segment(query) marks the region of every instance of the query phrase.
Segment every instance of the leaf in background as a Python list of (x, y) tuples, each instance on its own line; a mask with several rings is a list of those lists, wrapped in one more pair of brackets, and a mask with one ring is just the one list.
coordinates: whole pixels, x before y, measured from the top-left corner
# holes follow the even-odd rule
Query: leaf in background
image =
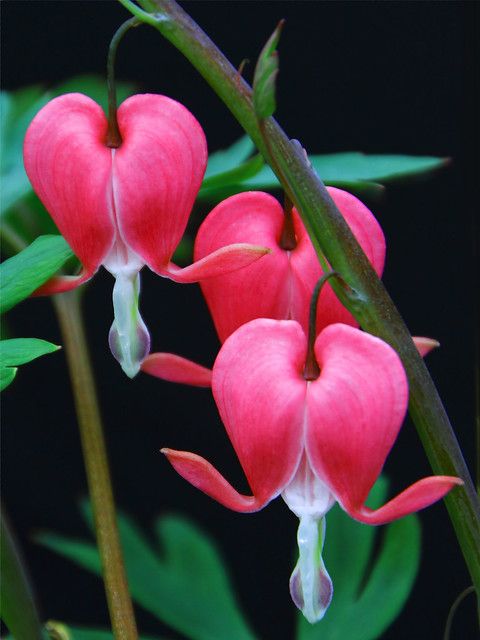
[[(23, 143), (26, 131), (32, 119), (49, 100), (64, 93), (73, 92), (78, 92), (86, 94), (99, 103), (106, 111), (107, 105), (107, 97), (106, 80), (100, 76), (90, 75), (78, 75), (49, 90), (39, 85), (29, 86), (13, 92), (1, 92), (0, 97), (1, 122), (0, 137), (2, 144), (0, 158), (0, 175), (2, 196), (0, 203), (0, 215), (4, 215), (13, 206), (32, 191), (23, 166)], [(133, 83), (117, 82), (117, 89), (119, 102), (136, 91)]]
[[(377, 528), (355, 522), (336, 505), (327, 516), (327, 528), (324, 555), (325, 564), (334, 584), (333, 600), (323, 620), (312, 626), (302, 616), (298, 615), (297, 640), (374, 640), (380, 637), (401, 611), (413, 586), (418, 569), (420, 554), (420, 527), (417, 515), (408, 516), (385, 527), (382, 543), (377, 557), (372, 559)], [(368, 503), (373, 509), (383, 503), (387, 493), (387, 481), (381, 477), (371, 492)]]
[(221, 150), (209, 155), (207, 167), (204, 180), (208, 179), (214, 176), (236, 168), (247, 160), (251, 155), (256, 147), (248, 135), (244, 135), (236, 141), (227, 149)]
[(73, 254), (70, 248), (62, 236), (43, 236), (36, 239), (31, 245), (16, 255), (3, 262), (0, 266), (0, 313), (4, 313), (26, 298), (56, 273)]
[(1, 618), (17, 640), (25, 639), (32, 640), (46, 640), (41, 627), (28, 574), (5, 514), (2, 507), (0, 522), (1, 526), (0, 544), (0, 570), (1, 576), (0, 607)]
[[(263, 158), (258, 154), (251, 159), (235, 168), (229, 170), (206, 179), (203, 182), (198, 197), (199, 199), (212, 200), (218, 200), (218, 194), (223, 193), (226, 187), (229, 190), (247, 180), (254, 177), (262, 168), (264, 164)], [(243, 190), (240, 186), (240, 189), (232, 191), (236, 193)]]
[[(237, 640), (255, 640), (254, 636), (239, 610), (221, 559), (211, 541), (192, 524), (178, 517), (161, 518), (156, 527), (162, 546), (162, 552), (158, 553), (133, 523), (126, 516), (120, 516), (118, 521), (131, 593), (134, 600), (163, 622), (192, 640), (224, 640), (231, 638)], [(35, 537), (37, 541), (100, 576), (100, 562), (94, 545), (66, 538), (50, 533), (43, 533)], [(83, 511), (91, 527), (92, 522), (90, 510), (83, 506)]]
[(3, 391), (13, 380), (16, 374), (17, 366), (23, 364), (27, 363), (43, 355), (57, 351), (60, 347), (44, 340), (33, 338), (18, 338), (0, 341), (0, 391)]

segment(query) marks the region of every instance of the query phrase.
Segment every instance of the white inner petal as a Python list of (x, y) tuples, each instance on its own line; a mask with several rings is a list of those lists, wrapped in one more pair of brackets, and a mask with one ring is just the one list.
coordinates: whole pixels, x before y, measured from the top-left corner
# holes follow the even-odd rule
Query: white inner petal
[(281, 494), (287, 505), (295, 515), (300, 518), (307, 515), (319, 520), (328, 512), (335, 502), (335, 498), (330, 491), (327, 485), (320, 480), (315, 474), (311, 467), (305, 452), (304, 451), (301, 461), (293, 478)]

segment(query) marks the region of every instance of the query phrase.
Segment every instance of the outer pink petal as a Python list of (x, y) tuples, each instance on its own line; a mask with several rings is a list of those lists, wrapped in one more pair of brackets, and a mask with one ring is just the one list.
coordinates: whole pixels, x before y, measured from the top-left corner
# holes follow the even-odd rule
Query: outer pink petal
[(306, 449), (313, 469), (328, 486), (341, 504), (360, 508), (381, 471), (385, 460), (397, 436), (406, 412), (408, 400), (408, 388), (406, 376), (399, 357), (391, 347), (379, 339), (347, 325), (335, 324), (326, 328), (316, 340), (315, 351), (321, 372), (318, 379), (310, 383), (307, 395), (307, 412)]
[(36, 290), (32, 295), (35, 296), (42, 296), (65, 292), (76, 288), (90, 279), (94, 274), (94, 272), (88, 272), (84, 269), (81, 273), (75, 276), (56, 276), (47, 281), (47, 282)]
[(121, 234), (126, 244), (145, 260), (151, 269), (158, 271), (166, 267), (184, 232), (190, 212), (204, 175), (207, 159), (207, 147), (203, 130), (192, 114), (181, 104), (165, 96), (146, 94), (130, 97), (118, 109), (118, 121), (123, 143), (114, 153), (114, 194), (116, 214)]
[(456, 485), (462, 485), (463, 481), (457, 477), (439, 476), (431, 476), (420, 480), (415, 483), (377, 510), (372, 510), (364, 506), (353, 505), (346, 503), (341, 505), (352, 517), (364, 523), (374, 525), (379, 525), (387, 523), (429, 506), (441, 498)]
[(253, 243), (270, 248), (271, 254), (237, 272), (225, 274), (200, 283), (214, 321), (219, 337), (222, 342), (237, 328), (256, 317), (266, 317), (278, 319), (286, 319), (290, 318), (289, 301), (289, 292), (291, 288), (288, 253), (278, 246), (283, 222), (283, 211), (277, 200), (268, 194), (260, 192), (246, 192), (228, 198), (215, 207), (202, 224), (196, 237), (194, 254), (195, 260), (200, 260), (224, 246), (234, 243)]
[(237, 492), (213, 466), (203, 458), (192, 453), (163, 448), (162, 451), (179, 474), (194, 486), (202, 491), (223, 505), (235, 511), (244, 512), (252, 512), (261, 509), (268, 500), (262, 501), (253, 496), (246, 496)]
[(212, 374), (211, 370), (185, 358), (169, 353), (152, 353), (141, 363), (141, 370), (145, 373), (167, 381), (202, 387), (210, 387)]
[(306, 349), (306, 338), (297, 322), (258, 319), (244, 325), (228, 338), (220, 351), (213, 368), (212, 391), (225, 427), (255, 496), (263, 504), (281, 492), (291, 479), (299, 463), (303, 449), (303, 430), (306, 384), (302, 376)]
[(436, 340), (431, 338), (425, 337), (421, 337), (415, 336), (417, 337), (411, 337), (420, 355), (424, 357), (430, 353), (434, 349), (439, 347), (440, 343)]
[(217, 250), (187, 267), (181, 268), (170, 262), (167, 268), (158, 272), (162, 275), (164, 275), (177, 282), (188, 283), (196, 282), (226, 274), (242, 269), (268, 254), (270, 250), (266, 248), (253, 245), (236, 243), (238, 244), (229, 245)]
[(67, 94), (52, 100), (38, 113), (28, 128), (24, 145), (24, 161), (26, 171), (35, 191), (47, 209), (65, 238), (89, 274), (94, 273), (111, 247), (115, 233), (111, 210), (111, 150), (105, 146), (107, 122), (102, 110), (92, 99), (80, 94)]

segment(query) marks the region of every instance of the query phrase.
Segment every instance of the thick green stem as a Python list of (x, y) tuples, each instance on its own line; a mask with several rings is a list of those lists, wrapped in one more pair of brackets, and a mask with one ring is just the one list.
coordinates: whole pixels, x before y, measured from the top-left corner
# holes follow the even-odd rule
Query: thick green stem
[[(140, 0), (143, 11), (130, 0), (119, 0), (122, 4), (139, 18), (152, 25), (184, 55), (217, 93), (255, 143), (266, 160), (271, 165), (289, 196), (296, 206), (318, 253), (325, 255), (332, 268), (340, 274), (354, 292), (354, 296), (333, 283), (339, 297), (360, 322), (363, 328), (389, 342), (399, 353), (406, 369), (410, 384), (410, 411), (433, 470), (436, 474), (460, 476), (465, 486), (453, 490), (446, 498), (447, 507), (474, 584), (480, 594), (480, 503), (454, 433), (432, 380), (412, 341), (409, 333), (399, 313), (325, 188), (307, 162), (300, 145), (291, 142), (273, 118), (265, 119), (261, 131), (253, 108), (251, 88), (196, 23), (172, 0)], [(269, 144), (265, 144), (264, 136), (268, 136)]]
[(84, 459), (94, 518), (97, 542), (102, 564), (104, 581), (113, 632), (116, 640), (138, 640), (133, 608), (127, 584), (116, 520), (114, 500), (102, 425), (82, 317), (79, 292), (73, 291), (55, 296), (53, 300), (61, 328), (72, 384), (80, 431)]

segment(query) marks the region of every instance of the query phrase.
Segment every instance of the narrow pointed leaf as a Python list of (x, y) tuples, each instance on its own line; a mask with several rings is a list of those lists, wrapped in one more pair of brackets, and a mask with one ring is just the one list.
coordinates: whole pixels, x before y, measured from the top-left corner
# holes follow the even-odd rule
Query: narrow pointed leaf
[(51, 343), (41, 339), (31, 338), (18, 338), (0, 341), (0, 361), (3, 366), (7, 367), (16, 366), (27, 363), (43, 355), (54, 352), (61, 348), (57, 345)]
[(7, 367), (0, 367), (0, 391), (2, 391), (11, 384), (15, 377), (17, 372), (17, 368)]
[(30, 295), (57, 272), (73, 254), (70, 248), (62, 236), (43, 236), (38, 238), (28, 247), (18, 254), (7, 260), (0, 265), (0, 313), (4, 313)]

